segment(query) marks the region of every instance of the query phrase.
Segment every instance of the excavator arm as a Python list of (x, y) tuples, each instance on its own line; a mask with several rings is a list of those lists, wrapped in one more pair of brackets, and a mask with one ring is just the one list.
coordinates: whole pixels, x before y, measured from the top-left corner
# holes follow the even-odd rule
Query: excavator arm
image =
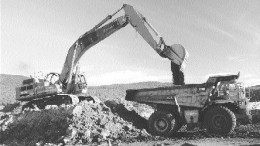
[(73, 71), (75, 67), (79, 60), (85, 52), (93, 46), (109, 36), (121, 28), (125, 26), (128, 22), (126, 17), (122, 16), (110, 23), (102, 27), (95, 30), (91, 30), (80, 37), (70, 48), (63, 67), (60, 77), (60, 81), (64, 84), (66, 84), (66, 94), (70, 89), (70, 85), (72, 77)]
[(175, 44), (171, 46), (166, 45), (163, 38), (160, 35), (153, 26), (149, 23), (145, 17), (131, 6), (127, 5), (128, 6), (124, 7), (125, 15), (129, 17), (129, 22), (144, 39), (159, 55), (165, 58), (167, 58), (176, 64), (181, 66), (183, 68), (185, 67), (186, 61), (189, 55), (185, 48), (181, 45), (179, 44)]
[[(76, 65), (83, 54), (89, 49), (93, 46), (109, 36), (118, 30), (125, 27), (129, 22), (136, 30), (153, 49), (161, 56), (167, 58), (176, 64), (183, 66), (188, 55), (187, 51), (180, 45), (176, 45), (170, 46), (166, 45), (163, 39), (159, 34), (146, 19), (142, 14), (137, 11), (130, 5), (124, 4), (121, 8), (111, 15), (109, 15), (103, 20), (93, 28), (80, 37), (70, 48), (67, 55), (60, 77), (61, 82), (66, 85), (66, 93), (68, 93), (70, 89), (73, 71)], [(119, 17), (115, 19), (111, 22), (107, 24), (104, 24), (122, 9), (125, 11), (125, 15)]]

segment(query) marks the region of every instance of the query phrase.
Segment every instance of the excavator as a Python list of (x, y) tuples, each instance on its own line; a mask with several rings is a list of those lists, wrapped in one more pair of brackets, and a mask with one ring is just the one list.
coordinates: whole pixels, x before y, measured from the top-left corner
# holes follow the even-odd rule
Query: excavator
[[(32, 108), (36, 106), (39, 108), (45, 108), (46, 105), (51, 105), (72, 104), (80, 102), (82, 100), (86, 100), (90, 101), (97, 102), (98, 99), (90, 96), (86, 96), (87, 89), (87, 85), (86, 80), (84, 75), (80, 73), (78, 63), (83, 54), (92, 47), (96, 44), (108, 37), (112, 34), (129, 24), (133, 27), (152, 48), (163, 58), (168, 58), (172, 62), (177, 65), (181, 67), (185, 66), (186, 61), (188, 56), (188, 53), (184, 47), (180, 45), (174, 45), (170, 46), (166, 45), (165, 41), (143, 15), (133, 8), (134, 7), (125, 3), (123, 6), (111, 15), (109, 15), (105, 18), (99, 23), (90, 30), (79, 37), (73, 45), (69, 48), (66, 59), (60, 74), (56, 73), (50, 73), (46, 75), (44, 79), (31, 78), (23, 81), (22, 86), (16, 88), (16, 100), (21, 101), (28, 101), (22, 108)], [(123, 9), (126, 15), (121, 16), (106, 24), (112, 18)]]

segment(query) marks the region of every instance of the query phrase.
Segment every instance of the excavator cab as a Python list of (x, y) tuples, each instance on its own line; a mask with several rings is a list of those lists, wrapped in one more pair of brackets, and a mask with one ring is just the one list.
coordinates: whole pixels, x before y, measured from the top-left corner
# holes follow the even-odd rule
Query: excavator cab
[[(72, 75), (72, 80), (71, 85), (72, 87), (69, 93), (76, 94), (76, 95), (79, 94), (86, 93), (87, 91), (87, 83), (84, 75), (77, 72)], [(47, 74), (44, 79), (44, 86), (50, 86), (54, 85), (61, 88), (61, 89), (65, 90), (67, 85), (66, 84), (62, 84), (59, 79), (60, 79), (60, 74), (52, 72), (48, 74)]]
[(87, 93), (87, 86), (88, 88), (87, 84), (86, 79), (84, 75), (85, 74), (74, 74), (72, 77), (72, 84), (73, 86), (72, 91), (73, 89), (72, 93), (77, 95), (79, 94), (83, 94)]

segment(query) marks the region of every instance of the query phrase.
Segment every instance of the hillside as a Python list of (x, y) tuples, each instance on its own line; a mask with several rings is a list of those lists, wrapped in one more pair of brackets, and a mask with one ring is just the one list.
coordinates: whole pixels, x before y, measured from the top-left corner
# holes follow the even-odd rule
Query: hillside
[(151, 88), (167, 86), (173, 85), (170, 83), (152, 82), (140, 82), (140, 83), (122, 84), (117, 84), (101, 86), (93, 86), (88, 88), (88, 94), (92, 96), (96, 96), (100, 98), (103, 101), (110, 99), (122, 100), (125, 96), (127, 88), (128, 89), (136, 89), (147, 88)]
[[(90, 86), (88, 90), (88, 95), (95, 96), (99, 97), (102, 101), (110, 99), (120, 99), (124, 97), (126, 89), (131, 89), (146, 88), (159, 87), (172, 85), (170, 83), (150, 82), (139, 82), (141, 83), (123, 84), (118, 84), (99, 86)], [(0, 99), (0, 105), (3, 104), (7, 104), (14, 103), (15, 101), (15, 87), (17, 87), (21, 85), (22, 80), (29, 78), (24, 76), (18, 75), (14, 75), (0, 74), (0, 79), (1, 91), (0, 89), (1, 94)]]
[(21, 85), (22, 80), (29, 78), (24, 76), (18, 75), (14, 75), (0, 74), (0, 105), (3, 104), (14, 103), (15, 101), (15, 87), (19, 87), (17, 86)]

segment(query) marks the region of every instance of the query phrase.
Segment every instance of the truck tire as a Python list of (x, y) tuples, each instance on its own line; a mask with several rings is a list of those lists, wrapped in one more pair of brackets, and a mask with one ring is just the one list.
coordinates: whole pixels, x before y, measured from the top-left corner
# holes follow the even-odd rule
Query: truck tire
[(210, 109), (206, 113), (204, 121), (204, 124), (206, 128), (209, 133), (213, 133), (219, 135), (227, 135), (233, 132), (233, 131), (236, 126), (236, 118), (234, 114), (231, 110), (226, 107), (222, 106), (217, 106)]
[(155, 111), (150, 117), (148, 121), (149, 132), (153, 135), (162, 136), (170, 136), (170, 133), (171, 135), (176, 128), (177, 130), (177, 122), (175, 121), (178, 121), (170, 112), (166, 111)]

